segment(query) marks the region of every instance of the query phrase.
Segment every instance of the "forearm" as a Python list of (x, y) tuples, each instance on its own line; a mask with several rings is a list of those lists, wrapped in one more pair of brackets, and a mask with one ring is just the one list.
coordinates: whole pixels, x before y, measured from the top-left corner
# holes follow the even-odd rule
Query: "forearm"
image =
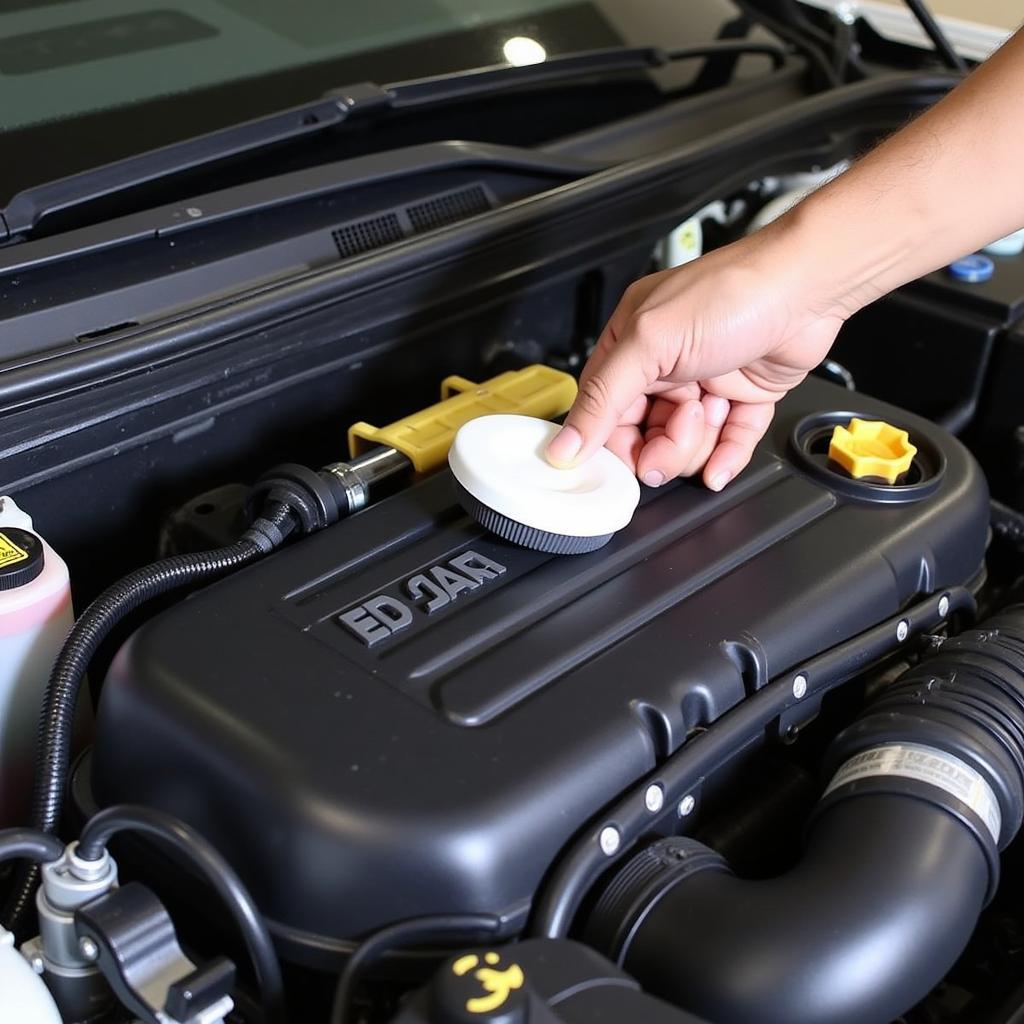
[(806, 270), (813, 278), (822, 313), (848, 314), (883, 294), (1024, 225), (1024, 34), (1022, 30), (948, 96), (862, 159), (850, 170), (804, 202), (778, 224), (778, 237), (808, 257)]

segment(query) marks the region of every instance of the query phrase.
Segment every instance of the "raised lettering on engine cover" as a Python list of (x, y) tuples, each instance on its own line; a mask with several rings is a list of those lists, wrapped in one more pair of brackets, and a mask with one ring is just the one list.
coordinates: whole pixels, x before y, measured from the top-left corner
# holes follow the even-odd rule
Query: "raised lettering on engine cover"
[(371, 647), (409, 627), (413, 622), (416, 613), (430, 615), (491, 580), (496, 579), (507, 571), (505, 566), (470, 549), (445, 563), (433, 566), (412, 576), (401, 584), (402, 600), (386, 593), (379, 594), (338, 615), (337, 621), (364, 644)]

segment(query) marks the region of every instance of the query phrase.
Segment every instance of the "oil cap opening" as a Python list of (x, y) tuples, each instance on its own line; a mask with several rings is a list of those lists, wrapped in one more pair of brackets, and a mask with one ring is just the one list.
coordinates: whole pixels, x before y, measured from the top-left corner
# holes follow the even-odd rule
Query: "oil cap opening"
[(853, 497), (891, 504), (918, 500), (934, 493), (945, 471), (945, 456), (928, 431), (920, 426), (909, 432), (903, 425), (885, 422), (856, 411), (838, 410), (811, 414), (800, 420), (793, 429), (790, 441), (798, 462), (813, 475), (825, 481), (832, 490)]
[(0, 592), (17, 589), (32, 582), (42, 573), (44, 566), (44, 552), (42, 542), (38, 537), (26, 530), (13, 527), (0, 528)]

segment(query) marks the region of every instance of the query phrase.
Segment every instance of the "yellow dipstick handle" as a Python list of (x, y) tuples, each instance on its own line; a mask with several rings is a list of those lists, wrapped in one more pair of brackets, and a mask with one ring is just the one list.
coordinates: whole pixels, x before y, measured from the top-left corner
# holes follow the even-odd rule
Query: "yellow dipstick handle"
[(388, 446), (406, 455), (418, 473), (431, 472), (444, 464), (456, 431), (467, 421), (485, 415), (498, 413), (519, 414), (551, 419), (568, 411), (577, 393), (576, 380), (569, 374), (538, 363), (516, 371), (506, 372), (479, 385), (456, 375), (446, 378), (441, 385), (441, 402), (380, 428), (361, 421), (352, 425), (348, 433), (350, 455), (354, 458), (371, 446)]

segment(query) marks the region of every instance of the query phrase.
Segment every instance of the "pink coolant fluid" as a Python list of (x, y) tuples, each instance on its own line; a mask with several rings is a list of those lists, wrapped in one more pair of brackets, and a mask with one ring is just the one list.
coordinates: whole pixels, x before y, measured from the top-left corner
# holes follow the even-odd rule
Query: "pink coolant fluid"
[(0, 496), (0, 828), (26, 823), (32, 788), (32, 768), (37, 730), (43, 698), (52, 666), (73, 623), (69, 573), (66, 564), (32, 528), (31, 519), (8, 498)]

